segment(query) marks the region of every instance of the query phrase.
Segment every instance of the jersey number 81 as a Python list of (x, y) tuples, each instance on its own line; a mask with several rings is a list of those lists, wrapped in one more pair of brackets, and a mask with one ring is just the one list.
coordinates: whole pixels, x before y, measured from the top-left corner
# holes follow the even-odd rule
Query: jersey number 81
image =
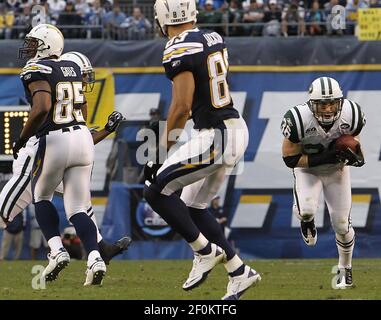
[(219, 51), (209, 55), (207, 60), (208, 70), (210, 81), (209, 80), (210, 88), (210, 92), (213, 106), (216, 108), (220, 108), (230, 104), (231, 100), (228, 83), (226, 79), (228, 67), (227, 50), (223, 49), (223, 54)]

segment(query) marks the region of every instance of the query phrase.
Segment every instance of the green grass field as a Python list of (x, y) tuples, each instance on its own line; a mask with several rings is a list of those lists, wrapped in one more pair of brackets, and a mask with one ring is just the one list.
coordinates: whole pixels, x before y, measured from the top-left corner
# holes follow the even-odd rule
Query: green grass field
[[(114, 261), (109, 265), (107, 274), (102, 287), (83, 287), (85, 266), (85, 261), (74, 261), (60, 274), (60, 278), (56, 281), (48, 284), (45, 290), (32, 290), (32, 267), (37, 264), (45, 265), (46, 261), (34, 261), (0, 262), (0, 300), (9, 299), (136, 299), (142, 300), (147, 299), (161, 300), (170, 299), (176, 300), (183, 299), (192, 299), (217, 300), (224, 296), (228, 278), (222, 265), (216, 267), (210, 274), (206, 282), (201, 286), (189, 292), (183, 291), (181, 287), (189, 272), (192, 264), (191, 260), (163, 261)], [(262, 274), (262, 280), (258, 286), (247, 291), (243, 297), (244, 300), (251, 299), (381, 299), (381, 291), (379, 285), (381, 281), (381, 259), (354, 259), (353, 275), (355, 287), (347, 290), (332, 290), (331, 285), (331, 280), (334, 275), (330, 272), (337, 260), (330, 259), (318, 260), (306, 259), (304, 260), (268, 260), (246, 261)]]

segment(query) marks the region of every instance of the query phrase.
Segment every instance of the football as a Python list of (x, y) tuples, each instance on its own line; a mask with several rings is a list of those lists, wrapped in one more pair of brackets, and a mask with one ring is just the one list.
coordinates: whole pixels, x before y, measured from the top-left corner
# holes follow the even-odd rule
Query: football
[(342, 135), (336, 140), (335, 145), (336, 150), (343, 151), (347, 149), (348, 147), (353, 150), (352, 151), (356, 152), (356, 147), (357, 147), (359, 143), (360, 142), (353, 137), (354, 136), (348, 135)]

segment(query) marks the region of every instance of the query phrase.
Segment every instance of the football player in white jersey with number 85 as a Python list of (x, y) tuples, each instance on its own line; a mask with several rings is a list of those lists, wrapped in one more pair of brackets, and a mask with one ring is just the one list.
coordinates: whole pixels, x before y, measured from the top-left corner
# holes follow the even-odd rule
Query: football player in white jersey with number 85
[(352, 226), (350, 214), (352, 204), (350, 174), (349, 166), (361, 167), (364, 163), (364, 158), (359, 143), (355, 153), (348, 149), (344, 151), (338, 151), (335, 147), (335, 140), (344, 135), (351, 135), (357, 138), (365, 124), (365, 117), (358, 104), (343, 97), (342, 91), (338, 83), (335, 79), (327, 77), (321, 77), (312, 82), (309, 92), (310, 98), (308, 102), (291, 108), (285, 115), (282, 122), (281, 129), (284, 136), (282, 151), (285, 164), (293, 169), (294, 181), (294, 200), (293, 211), (301, 221), (301, 235), (307, 245), (312, 246), (316, 244), (317, 238), (317, 232), (314, 221), (314, 217), (317, 211), (320, 195), (322, 191), (330, 214), (332, 226), (336, 235), (336, 242), (339, 255), (337, 288), (344, 288), (352, 286), (352, 256), (355, 238), (355, 234)]

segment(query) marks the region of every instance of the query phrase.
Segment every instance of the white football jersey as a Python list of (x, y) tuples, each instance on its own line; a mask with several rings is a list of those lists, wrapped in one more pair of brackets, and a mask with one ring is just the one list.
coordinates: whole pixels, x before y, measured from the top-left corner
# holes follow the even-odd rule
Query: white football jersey
[(354, 136), (356, 136), (360, 133), (366, 122), (363, 112), (358, 104), (348, 99), (344, 99), (341, 113), (339, 119), (335, 121), (331, 128), (326, 132), (314, 116), (307, 103), (296, 106), (287, 111), (282, 121), (281, 128), (283, 135), (292, 142), (302, 144), (303, 149), (303, 153), (308, 154), (320, 153), (329, 147), (332, 142), (342, 135), (347, 134)]

